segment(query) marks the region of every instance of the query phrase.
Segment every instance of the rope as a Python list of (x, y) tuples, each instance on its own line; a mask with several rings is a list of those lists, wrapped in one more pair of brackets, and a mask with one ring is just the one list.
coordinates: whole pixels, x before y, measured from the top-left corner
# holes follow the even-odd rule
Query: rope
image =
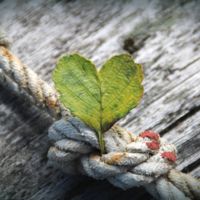
[(150, 131), (146, 131), (137, 136), (127, 131), (116, 125), (104, 134), (106, 153), (107, 154), (99, 155), (97, 138), (94, 132), (78, 119), (74, 118), (71, 118), (67, 120), (62, 119), (56, 122), (49, 128), (49, 137), (54, 144), (49, 150), (48, 154), (49, 162), (60, 168), (65, 172), (69, 174), (81, 174), (86, 175), (98, 180), (106, 179), (115, 186), (125, 190), (134, 187), (143, 186), (157, 199), (178, 199), (182, 200), (187, 199), (200, 199), (200, 181), (189, 175), (174, 170), (176, 158), (176, 150), (175, 146), (160, 138), (159, 134)]
[(72, 117), (69, 111), (63, 108), (58, 99), (58, 95), (54, 88), (39, 78), (37, 74), (21, 63), (19, 59), (12, 54), (8, 49), (9, 45), (5, 36), (0, 33), (0, 84), (12, 91), (17, 95), (22, 97), (39, 107), (46, 108), (53, 118), (58, 118), (62, 115), (63, 117), (68, 116), (68, 120), (62, 119), (53, 123), (49, 130), (49, 137), (52, 141), (53, 145), (49, 150), (48, 154), (49, 162), (60, 168), (65, 172), (69, 174), (82, 174), (87, 175), (96, 179), (106, 179), (115, 186), (125, 190), (133, 187), (144, 186), (148, 192), (152, 194), (157, 199), (200, 199), (200, 181), (186, 174), (174, 170), (176, 158), (176, 149), (174, 145), (168, 143), (157, 134), (151, 131), (146, 131), (137, 136), (125, 130), (118, 126), (115, 126), (108, 131), (104, 135), (106, 154), (99, 156), (99, 147), (98, 140), (95, 133), (82, 122), (78, 119)]
[(29, 101), (39, 107), (46, 108), (53, 117), (58, 118), (62, 115), (62, 116), (66, 116), (70, 115), (70, 112), (62, 107), (58, 100), (58, 95), (55, 89), (48, 84), (39, 77), (36, 73), (26, 66), (15, 56), (8, 50), (9, 45), (8, 40), (4, 35), (0, 33), (0, 80), (1, 84), (18, 94), (24, 97)]
[(5, 31), (4, 33), (1, 29), (0, 31), (0, 46), (4, 46), (8, 48), (9, 48), (10, 44), (10, 42), (8, 38), (5, 33)]

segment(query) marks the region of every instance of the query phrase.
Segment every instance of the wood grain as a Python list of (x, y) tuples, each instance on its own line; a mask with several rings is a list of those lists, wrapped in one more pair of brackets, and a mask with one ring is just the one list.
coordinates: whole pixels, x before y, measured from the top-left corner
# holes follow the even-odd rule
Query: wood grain
[[(200, 177), (200, 127), (199, 123), (200, 117), (200, 22), (200, 6), (198, 1), (156, 1), (140, 0), (99, 1), (85, 0), (67, 1), (43, 0), (31, 1), (20, 0), (16, 1), (0, 1), (0, 27), (4, 28), (12, 41), (12, 51), (25, 63), (41, 76), (45, 80), (51, 83), (51, 73), (59, 56), (64, 53), (78, 52), (90, 58), (99, 66), (109, 57), (122, 52), (131, 52), (138, 63), (142, 63), (145, 75), (144, 87), (145, 91), (143, 100), (138, 108), (129, 113), (126, 118), (121, 120), (120, 124), (137, 134), (146, 129), (152, 129), (161, 133), (163, 137), (176, 144), (179, 152), (178, 157), (177, 168), (186, 172), (192, 173), (195, 177)], [(141, 188), (135, 188), (127, 191), (123, 191), (114, 187), (105, 181), (96, 181), (86, 177), (74, 177), (68, 176), (48, 165), (46, 154), (50, 144), (47, 137), (47, 130), (52, 121), (49, 117), (1, 86), (0, 87), (0, 200), (39, 200), (58, 200), (71, 199), (75, 200), (110, 199), (148, 199), (152, 198)]]

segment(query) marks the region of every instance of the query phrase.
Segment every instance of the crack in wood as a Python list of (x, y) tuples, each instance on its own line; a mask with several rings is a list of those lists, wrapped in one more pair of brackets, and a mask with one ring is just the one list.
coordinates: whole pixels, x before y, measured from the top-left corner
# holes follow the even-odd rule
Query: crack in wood
[(160, 135), (162, 136), (177, 126), (182, 122), (186, 120), (197, 113), (198, 112), (200, 111), (200, 104), (199, 106), (195, 106), (190, 109), (187, 113), (179, 118), (171, 124), (162, 130), (160, 131)]
[(191, 172), (191, 171), (200, 166), (200, 159), (196, 160), (195, 162), (191, 163), (187, 166), (182, 169), (182, 172), (187, 173)]

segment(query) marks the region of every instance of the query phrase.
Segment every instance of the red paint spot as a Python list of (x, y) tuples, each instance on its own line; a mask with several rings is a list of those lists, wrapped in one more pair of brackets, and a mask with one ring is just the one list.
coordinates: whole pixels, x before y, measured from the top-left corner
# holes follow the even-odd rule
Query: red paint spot
[(140, 135), (140, 137), (145, 138), (143, 137), (147, 137), (154, 140), (158, 141), (159, 139), (159, 134), (156, 133), (150, 130), (149, 130), (142, 132)]
[(155, 141), (151, 141), (153, 142), (146, 142), (147, 147), (152, 150), (156, 150), (160, 148), (160, 146), (159, 142)]
[(175, 153), (171, 152), (163, 152), (161, 155), (162, 157), (168, 159), (170, 161), (175, 162), (176, 161), (176, 157)]

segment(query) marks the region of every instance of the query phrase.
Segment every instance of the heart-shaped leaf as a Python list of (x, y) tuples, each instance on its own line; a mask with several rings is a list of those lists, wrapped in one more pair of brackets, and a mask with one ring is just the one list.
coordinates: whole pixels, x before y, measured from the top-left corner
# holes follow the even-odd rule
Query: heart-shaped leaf
[(130, 110), (138, 105), (143, 93), (143, 87), (141, 83), (143, 79), (143, 74), (141, 65), (135, 63), (131, 56), (127, 54), (118, 55), (113, 57), (104, 64), (100, 71), (97, 71), (93, 63), (77, 54), (64, 56), (58, 60), (56, 68), (53, 73), (53, 78), (56, 88), (60, 95), (60, 100), (63, 105), (69, 109), (70, 109), (73, 115), (78, 117), (88, 125), (95, 130), (98, 135), (101, 151), (103, 151), (103, 144), (102, 133), (106, 131), (118, 120), (126, 115)]

